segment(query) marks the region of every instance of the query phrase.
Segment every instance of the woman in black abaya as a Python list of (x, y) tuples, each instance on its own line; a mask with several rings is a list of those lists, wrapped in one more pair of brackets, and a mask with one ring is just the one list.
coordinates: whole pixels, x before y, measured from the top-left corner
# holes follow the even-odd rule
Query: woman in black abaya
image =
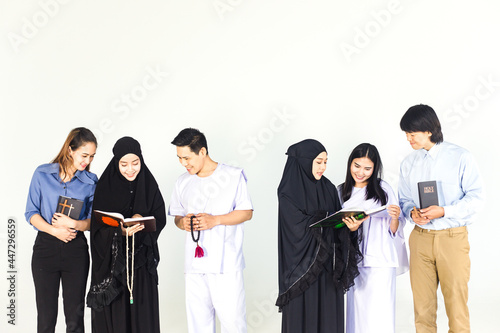
[(278, 228), (279, 256), (279, 294), (276, 304), (282, 313), (282, 333), (321, 333), (325, 332), (332, 333), (344, 332), (344, 292), (352, 286), (354, 278), (358, 275), (357, 264), (360, 259), (356, 231), (360, 222), (339, 229), (327, 228), (308, 228), (311, 224), (326, 216), (341, 209), (336, 188), (323, 174), (326, 168), (327, 153), (323, 145), (315, 140), (308, 139), (290, 146), (287, 152), (288, 157), (278, 190), (279, 208)]
[[(159, 260), (157, 239), (166, 222), (165, 204), (156, 181), (144, 162), (139, 143), (133, 138), (125, 137), (118, 140), (113, 148), (114, 156), (103, 173), (97, 185), (94, 197), (93, 210), (121, 213), (125, 217), (152, 216), (156, 217), (156, 232), (142, 232), (143, 226), (137, 225), (128, 228), (128, 237), (126, 229), (120, 226), (114, 227), (104, 224), (92, 216), (91, 225), (91, 246), (92, 262), (91, 285), (87, 298), (87, 305), (92, 308), (92, 333), (106, 332), (141, 333), (160, 332), (158, 294), (158, 280), (157, 267)], [(126, 260), (128, 256), (130, 270), (126, 269)]]

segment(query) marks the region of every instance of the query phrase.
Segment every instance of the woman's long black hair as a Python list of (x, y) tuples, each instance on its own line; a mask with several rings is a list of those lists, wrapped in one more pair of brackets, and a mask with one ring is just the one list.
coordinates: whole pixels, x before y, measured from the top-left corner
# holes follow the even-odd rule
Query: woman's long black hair
[(374, 164), (372, 176), (368, 180), (366, 195), (365, 200), (373, 199), (379, 202), (383, 205), (387, 205), (387, 195), (380, 185), (380, 180), (381, 182), (383, 168), (381, 159), (378, 150), (374, 145), (367, 143), (363, 143), (354, 148), (349, 157), (347, 165), (347, 170), (345, 182), (342, 185), (342, 201), (345, 202), (350, 199), (355, 182), (351, 174), (351, 165), (354, 159), (366, 157), (370, 159)]

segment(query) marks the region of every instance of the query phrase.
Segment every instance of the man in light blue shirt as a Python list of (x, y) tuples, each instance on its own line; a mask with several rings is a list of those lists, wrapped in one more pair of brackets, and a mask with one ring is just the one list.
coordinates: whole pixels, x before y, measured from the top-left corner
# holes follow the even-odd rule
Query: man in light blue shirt
[[(466, 149), (444, 141), (439, 120), (434, 110), (429, 106), (420, 104), (410, 108), (401, 119), (400, 127), (407, 134), (407, 139), (415, 151), (405, 158), (401, 164), (399, 186), (400, 205), (404, 214), (415, 226), (409, 238), (410, 256), (410, 277), (414, 300), (415, 324), (417, 333), (426, 332), (437, 332), (436, 318), (437, 306), (437, 288), (440, 283), (449, 322), (450, 332), (470, 332), (470, 324), (468, 306), (468, 283), (470, 275), (470, 267), (468, 233), (466, 226), (472, 223), (476, 213), (481, 209), (483, 203), (482, 192), (482, 183), (478, 167), (472, 155)], [(419, 207), (419, 196), (417, 182), (436, 180), (439, 204), (428, 207)]]

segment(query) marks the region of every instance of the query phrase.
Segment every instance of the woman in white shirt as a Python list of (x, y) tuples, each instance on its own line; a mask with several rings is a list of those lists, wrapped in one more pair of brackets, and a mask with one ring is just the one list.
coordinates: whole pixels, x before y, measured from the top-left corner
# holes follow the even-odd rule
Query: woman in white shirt
[(354, 280), (355, 285), (347, 292), (347, 308), (346, 329), (347, 333), (358, 333), (378, 331), (388, 333), (395, 332), (395, 293), (396, 289), (395, 276), (405, 272), (409, 269), (403, 230), (404, 226), (404, 221), (398, 205), (398, 200), (390, 186), (380, 178), (382, 173), (382, 163), (376, 147), (366, 142), (355, 147), (348, 159), (346, 181), (338, 187), (341, 204), (346, 208), (360, 208), (365, 211), (387, 205), (386, 210), (375, 214), (364, 221), (359, 229), (360, 249), (363, 255), (363, 259), (359, 264), (360, 275)]

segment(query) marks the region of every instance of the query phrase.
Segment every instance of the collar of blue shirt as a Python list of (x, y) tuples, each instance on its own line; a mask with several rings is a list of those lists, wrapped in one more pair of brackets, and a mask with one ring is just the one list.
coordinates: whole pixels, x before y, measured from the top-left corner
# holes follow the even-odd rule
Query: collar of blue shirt
[[(59, 164), (57, 163), (52, 163), (44, 165), (40, 170), (42, 172), (49, 174), (53, 174), (59, 180), (60, 180), (59, 173)], [(81, 171), (78, 170), (75, 174), (75, 178), (76, 177), (83, 183), (92, 185), (95, 184), (95, 181), (89, 177), (89, 172), (85, 170)]]

